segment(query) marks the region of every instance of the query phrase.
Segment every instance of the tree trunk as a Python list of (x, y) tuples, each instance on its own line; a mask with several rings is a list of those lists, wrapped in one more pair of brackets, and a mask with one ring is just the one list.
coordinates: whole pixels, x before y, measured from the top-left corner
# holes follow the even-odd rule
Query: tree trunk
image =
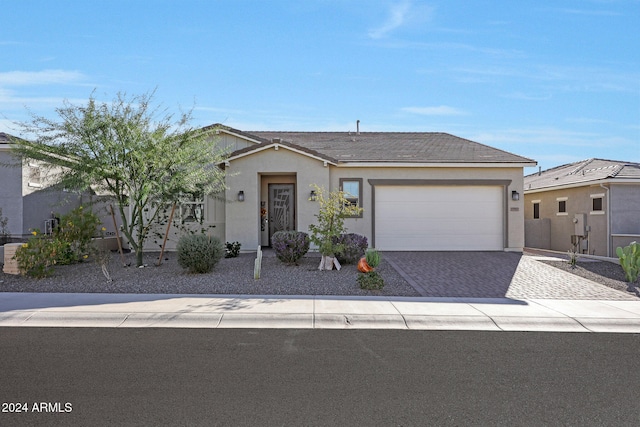
[(143, 251), (141, 247), (138, 247), (136, 250), (136, 266), (139, 267), (143, 266)]
[(320, 264), (318, 268), (320, 270), (331, 270), (335, 267), (337, 270), (341, 270), (341, 265), (337, 259), (337, 258), (330, 256), (323, 255)]

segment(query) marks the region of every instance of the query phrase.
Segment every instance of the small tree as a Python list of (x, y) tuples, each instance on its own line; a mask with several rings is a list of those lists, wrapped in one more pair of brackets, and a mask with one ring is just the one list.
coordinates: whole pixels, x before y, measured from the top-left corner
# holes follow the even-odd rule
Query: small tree
[(166, 205), (177, 201), (180, 196), (186, 194), (206, 195), (224, 190), (224, 172), (216, 166), (224, 160), (225, 152), (216, 148), (211, 141), (215, 128), (194, 129), (189, 126), (190, 111), (174, 121), (173, 116), (150, 106), (154, 92), (129, 98), (120, 92), (112, 103), (98, 102), (92, 94), (86, 106), (75, 106), (65, 100), (64, 106), (56, 109), (59, 121), (33, 115), (30, 122), (18, 124), (26, 135), (35, 135), (33, 142), (14, 138), (14, 153), (25, 162), (32, 160), (42, 161), (49, 173), (47, 177), (64, 188), (82, 191), (90, 187), (115, 197), (122, 222), (122, 232), (135, 252), (138, 266), (143, 265), (143, 248), (152, 225)]
[(347, 231), (344, 222), (345, 218), (359, 215), (363, 209), (355, 206), (348, 201), (343, 191), (336, 190), (325, 196), (325, 189), (314, 184), (317, 201), (320, 207), (319, 212), (316, 216), (317, 220), (317, 224), (311, 224), (309, 227), (311, 241), (317, 246), (322, 257), (320, 269), (325, 268), (330, 269), (334, 262), (333, 258), (344, 251), (344, 243), (341, 243), (338, 238)]

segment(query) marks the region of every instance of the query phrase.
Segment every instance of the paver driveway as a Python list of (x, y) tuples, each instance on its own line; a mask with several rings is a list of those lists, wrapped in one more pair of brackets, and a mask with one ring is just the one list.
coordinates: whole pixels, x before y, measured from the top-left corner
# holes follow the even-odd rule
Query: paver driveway
[(504, 252), (384, 252), (383, 257), (419, 292), (424, 296), (433, 297), (461, 297), (531, 299), (565, 299), (638, 300), (635, 296), (621, 292), (542, 263), (535, 256)]

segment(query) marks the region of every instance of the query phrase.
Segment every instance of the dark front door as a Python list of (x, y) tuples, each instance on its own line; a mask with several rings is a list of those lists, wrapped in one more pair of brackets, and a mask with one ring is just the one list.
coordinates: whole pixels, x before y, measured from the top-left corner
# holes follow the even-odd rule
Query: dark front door
[(285, 230), (295, 230), (294, 206), (295, 208), (294, 184), (268, 184), (269, 200), (269, 210), (268, 214), (269, 234), (269, 243), (271, 243), (271, 237), (275, 232)]

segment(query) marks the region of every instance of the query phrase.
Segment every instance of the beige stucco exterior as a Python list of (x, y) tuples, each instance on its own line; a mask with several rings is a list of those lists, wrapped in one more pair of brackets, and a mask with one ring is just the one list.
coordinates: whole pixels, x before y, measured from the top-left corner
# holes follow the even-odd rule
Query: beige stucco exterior
[[(615, 257), (615, 247), (624, 246), (635, 240), (640, 241), (640, 183), (616, 183), (609, 180), (586, 185), (526, 192), (524, 199), (524, 210), (526, 226), (525, 246), (566, 252), (572, 248), (572, 235), (583, 235), (580, 244), (579, 251), (586, 254), (609, 257)], [(602, 198), (602, 211), (593, 211), (593, 198)], [(557, 212), (559, 201), (566, 201), (566, 213)], [(539, 219), (533, 218), (534, 202), (539, 204)]]
[[(373, 186), (370, 181), (383, 180), (387, 183), (413, 181), (417, 185), (426, 180), (431, 185), (454, 185), (458, 182), (488, 181), (504, 187), (504, 197), (502, 209), (504, 213), (505, 250), (521, 251), (524, 245), (524, 229), (523, 200), (512, 201), (511, 192), (523, 193), (523, 178), (522, 167), (480, 167), (397, 166), (389, 165), (384, 167), (332, 164), (320, 158), (285, 147), (273, 145), (265, 149), (252, 152), (244, 156), (230, 160), (226, 166), (228, 188), (224, 228), (226, 241), (240, 241), (244, 250), (254, 250), (259, 245), (268, 246), (268, 231), (261, 230), (261, 202), (268, 202), (267, 186), (271, 183), (295, 183), (295, 221), (297, 230), (307, 232), (318, 211), (318, 204), (308, 199), (313, 183), (330, 191), (339, 189), (341, 178), (362, 178), (362, 206), (364, 210), (362, 218), (348, 218), (345, 223), (348, 231), (366, 236), (371, 244), (374, 240)], [(239, 190), (244, 193), (244, 202), (237, 201)]]

